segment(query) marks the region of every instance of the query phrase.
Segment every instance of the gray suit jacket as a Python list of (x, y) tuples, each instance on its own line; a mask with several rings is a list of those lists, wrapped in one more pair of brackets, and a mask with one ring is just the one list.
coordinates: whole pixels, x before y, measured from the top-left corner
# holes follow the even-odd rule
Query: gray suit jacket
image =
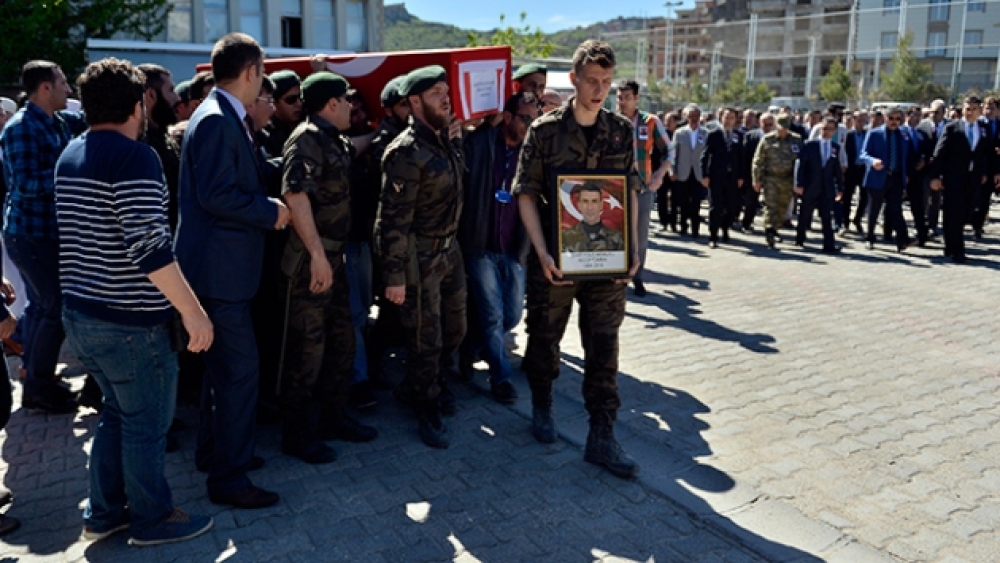
[(687, 181), (693, 172), (695, 179), (700, 182), (702, 178), (701, 159), (705, 146), (708, 133), (702, 126), (693, 133), (697, 135), (697, 142), (693, 150), (691, 144), (692, 130), (686, 125), (677, 129), (673, 139), (675, 162), (674, 170), (678, 181)]

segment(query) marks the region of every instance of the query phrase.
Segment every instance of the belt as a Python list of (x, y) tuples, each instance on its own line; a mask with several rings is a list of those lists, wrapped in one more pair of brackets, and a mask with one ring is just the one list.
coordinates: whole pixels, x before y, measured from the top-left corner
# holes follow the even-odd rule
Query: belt
[(442, 237), (427, 237), (420, 235), (415, 235), (416, 248), (418, 252), (429, 253), (434, 253), (447, 250), (455, 243), (455, 234)]

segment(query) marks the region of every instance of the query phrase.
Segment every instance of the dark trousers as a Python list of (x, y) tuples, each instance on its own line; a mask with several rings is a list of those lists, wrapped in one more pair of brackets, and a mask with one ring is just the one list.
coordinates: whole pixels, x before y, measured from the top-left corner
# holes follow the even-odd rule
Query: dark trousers
[(835, 245), (833, 222), (835, 209), (835, 197), (831, 194), (824, 193), (820, 191), (806, 191), (801, 197), (801, 202), (797, 225), (796, 241), (802, 244), (805, 240), (807, 231), (810, 230), (814, 211), (818, 210), (822, 228), (823, 244), (823, 249), (833, 249)]
[(943, 190), (942, 207), (943, 215), (942, 219), (944, 234), (944, 255), (956, 258), (965, 258), (965, 249), (963, 231), (967, 216), (967, 204), (968, 194), (972, 191), (965, 185), (950, 185), (946, 184)]
[(657, 210), (659, 221), (664, 228), (671, 227), (676, 229), (676, 214), (671, 199), (674, 183), (670, 181), (668, 177), (665, 177), (661, 186), (657, 192), (656, 199)]
[(251, 484), (247, 476), (255, 445), (255, 431), (259, 378), (259, 360), (250, 313), (249, 301), (226, 301), (198, 296), (214, 328), (214, 342), (204, 354), (205, 366), (200, 423), (195, 464), (209, 469), (207, 484), (209, 493), (224, 495), (238, 492)]
[(23, 341), (24, 348), (29, 351), (26, 366), (25, 393), (29, 395), (44, 395), (51, 392), (60, 350), (65, 337), (62, 321), (62, 298), (59, 277), (59, 248), (58, 241), (14, 235), (6, 237), (5, 241), (9, 256), (18, 269), (26, 285), (30, 288), (33, 301), (31, 305), (32, 318), (29, 330)]
[(756, 215), (760, 207), (760, 194), (749, 183), (745, 183), (741, 190), (743, 203), (743, 214), (742, 225), (745, 230), (751, 228)]
[(928, 184), (925, 190), (925, 195), (927, 199), (928, 203), (926, 214), (927, 226), (929, 230), (937, 231), (940, 217), (943, 206), (943, 194), (944, 190), (935, 191), (930, 189)]
[(918, 242), (923, 243), (928, 240), (928, 232), (925, 207), (926, 207), (926, 201), (924, 197), (924, 188), (925, 180), (922, 174), (918, 175), (916, 174), (909, 178), (906, 194), (910, 204), (910, 210), (912, 215)]
[(856, 191), (859, 193), (859, 206), (853, 220), (854, 224), (860, 224), (861, 218), (867, 203), (863, 188), (861, 186), (866, 168), (863, 166), (856, 165), (851, 167), (846, 171), (845, 178), (845, 185), (837, 216), (837, 222), (840, 227), (852, 222), (851, 211), (854, 195)]
[(883, 189), (867, 189), (869, 195), (868, 200), (868, 212), (867, 239), (870, 243), (875, 241), (875, 228), (878, 217), (882, 210), (883, 204), (885, 207), (885, 221), (896, 235), (896, 246), (901, 249), (907, 247), (909, 243), (906, 224), (902, 212), (902, 205), (903, 187), (899, 174), (888, 175)]
[(677, 199), (680, 212), (680, 218), (681, 230), (685, 232), (690, 225), (692, 235), (697, 236), (699, 232), (701, 223), (700, 210), (701, 195), (703, 187), (693, 174), (686, 180), (676, 182), (674, 192)]
[(578, 281), (569, 286), (555, 286), (546, 279), (535, 254), (530, 253), (528, 266), (526, 327), (529, 337), (522, 365), (532, 391), (534, 406), (550, 406), (552, 382), (559, 376), (560, 358), (560, 344), (568, 323), (574, 301), (579, 302), (579, 328), (584, 354), (583, 383), (582, 388), (585, 407), (592, 418), (609, 414), (613, 421), (620, 406), (617, 384), (619, 349), (619, 330), (625, 315), (626, 285), (610, 281), (596, 280)]
[(973, 228), (977, 236), (981, 236), (989, 214), (992, 196), (994, 190), (992, 178), (988, 178), (987, 183), (980, 185), (977, 191), (971, 220)]
[(740, 208), (735, 178), (723, 178), (710, 182), (710, 189), (709, 231), (711, 239), (715, 240), (720, 229), (726, 234), (733, 221), (737, 216)]

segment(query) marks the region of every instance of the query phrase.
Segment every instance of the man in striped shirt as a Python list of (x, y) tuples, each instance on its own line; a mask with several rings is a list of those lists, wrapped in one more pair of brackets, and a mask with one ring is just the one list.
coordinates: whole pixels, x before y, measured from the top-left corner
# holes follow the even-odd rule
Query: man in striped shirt
[(178, 368), (168, 329), (176, 307), (189, 338), (188, 350), (203, 353), (213, 342), (213, 326), (178, 268), (172, 251), (167, 216), (167, 192), (160, 160), (149, 146), (136, 141), (145, 128), (144, 75), (127, 62), (109, 58), (89, 65), (79, 80), (81, 100), (91, 130), (69, 144), (55, 166), (55, 202), (64, 326), (71, 347), (99, 384), (105, 398), (91, 450), (89, 499), (84, 514), (84, 538), (97, 541), (129, 527), (132, 545), (152, 545), (193, 538), (212, 527), (211, 517), (189, 515), (174, 507), (164, 472), (166, 434), (174, 412)]

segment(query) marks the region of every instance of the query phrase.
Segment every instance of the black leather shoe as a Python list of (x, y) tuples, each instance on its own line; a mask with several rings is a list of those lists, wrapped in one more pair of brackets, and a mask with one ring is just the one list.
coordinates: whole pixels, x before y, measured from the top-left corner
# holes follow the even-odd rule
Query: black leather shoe
[(504, 381), (497, 384), (491, 384), (490, 389), (493, 399), (498, 402), (504, 404), (514, 404), (519, 397), (516, 389), (511, 381)]
[(960, 256), (961, 255), (954, 255), (956, 256), (952, 256), (952, 261), (956, 264), (966, 264), (968, 260), (967, 259), (964, 255)]
[(556, 442), (556, 434), (554, 418), (550, 407), (533, 407), (532, 430), (533, 435), (538, 442), (545, 444), (551, 444)]
[[(249, 467), (249, 471), (255, 471), (263, 468), (265, 464), (265, 459), (259, 456), (253, 455)], [(210, 469), (206, 463), (202, 464), (196, 464), (196, 468), (198, 472), (204, 473), (208, 473)]]
[(835, 247), (824, 247), (822, 250), (823, 253), (828, 254), (838, 254), (842, 252), (842, 248), (837, 246), (833, 246)]
[(710, 248), (715, 249), (719, 248), (719, 246), (718, 241), (713, 239), (714, 240), (710, 240), (709, 244)]
[(647, 291), (645, 287), (644, 288), (644, 283), (640, 280), (633, 280), (634, 292), (635, 297), (644, 297), (647, 295)]
[(769, 248), (775, 248), (776, 240), (774, 233), (769, 230), (765, 233), (765, 237), (766, 243)]
[(340, 440), (355, 443), (361, 443), (373, 441), (377, 438), (378, 432), (374, 427), (363, 424), (349, 416), (346, 416), (335, 422), (325, 424), (320, 437), (324, 440)]
[(804, 247), (804, 240), (801, 240), (797, 239), (794, 241), (794, 245), (798, 247)]
[(726, 243), (730, 242), (730, 237), (729, 232), (728, 230), (724, 230), (722, 234), (722, 241)]
[(22, 399), (22, 407), (26, 409), (33, 409), (42, 410), (52, 414), (69, 414), (77, 412), (78, 406), (75, 400), (71, 398), (61, 398), (48, 395), (40, 395), (34, 396), (28, 395), (24, 395)]
[(263, 508), (276, 504), (280, 499), (278, 494), (257, 487), (252, 484), (247, 487), (234, 493), (226, 494), (209, 494), (210, 501), (214, 504), (231, 506), (237, 508), (250, 509)]
[(427, 446), (438, 449), (447, 449), (450, 445), (447, 435), (447, 431), (439, 414), (435, 412), (424, 412), (419, 415), (418, 420), (418, 434), (421, 439)]
[(866, 248), (869, 250), (874, 250), (875, 248), (875, 243), (872, 241), (868, 241), (866, 244)]
[(298, 441), (295, 442), (283, 442), (281, 449), (284, 454), (298, 459), (310, 465), (319, 465), (333, 463), (337, 458), (336, 451), (320, 441), (310, 441), (306, 442)]

